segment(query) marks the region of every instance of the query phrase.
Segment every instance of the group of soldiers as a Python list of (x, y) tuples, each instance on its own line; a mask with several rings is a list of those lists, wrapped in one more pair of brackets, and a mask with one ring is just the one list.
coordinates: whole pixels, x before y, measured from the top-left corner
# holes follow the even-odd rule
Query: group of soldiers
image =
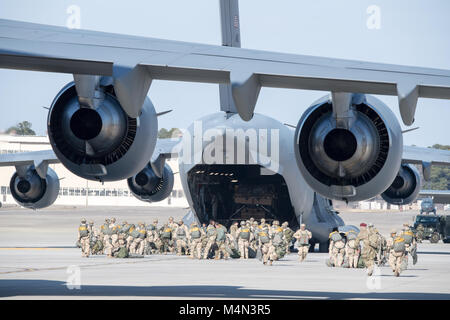
[[(83, 218), (78, 230), (78, 241), (81, 248), (83, 257), (87, 257), (91, 254), (105, 254), (109, 257), (126, 258), (131, 256), (140, 257), (145, 255), (175, 253), (179, 255), (186, 255), (194, 259), (224, 259), (235, 258), (246, 259), (259, 257), (263, 264), (269, 265), (285, 256), (295, 240), (300, 262), (304, 261), (309, 251), (312, 234), (303, 223), (295, 233), (289, 226), (287, 222), (281, 224), (275, 219), (270, 226), (263, 218), (259, 221), (252, 218), (246, 221), (234, 222), (229, 229), (216, 221), (210, 220), (209, 224), (198, 225), (195, 221), (188, 227), (181, 219), (177, 224), (171, 216), (166, 223), (160, 227), (156, 218), (151, 225), (140, 222), (136, 225), (123, 220), (122, 224), (117, 224), (115, 218), (105, 219), (105, 223), (96, 229), (92, 220), (88, 223)], [(329, 251), (330, 259), (326, 262), (331, 267), (367, 268), (368, 276), (372, 275), (375, 265), (384, 265), (387, 261), (397, 277), (408, 266), (408, 255), (412, 256), (414, 265), (417, 261), (417, 240), (409, 225), (405, 223), (400, 233), (393, 229), (388, 239), (381, 235), (373, 224), (361, 223), (359, 233), (352, 230), (345, 233), (339, 232), (337, 228), (332, 231), (329, 236)]]
[(390, 237), (387, 239), (379, 233), (373, 224), (361, 223), (359, 234), (355, 231), (351, 230), (343, 234), (336, 229), (331, 232), (329, 236), (330, 240), (329, 250), (330, 258), (326, 263), (330, 266), (337, 267), (360, 268), (365, 267), (369, 276), (373, 275), (374, 265), (382, 266), (387, 262), (396, 276), (399, 276), (401, 272), (407, 268), (408, 262), (408, 254), (413, 258), (413, 264), (417, 264), (417, 241), (413, 232), (408, 224), (404, 224), (402, 229), (399, 233), (396, 229), (391, 230)]
[(281, 224), (275, 219), (271, 226), (263, 218), (259, 222), (252, 218), (246, 221), (234, 222), (229, 229), (216, 221), (210, 220), (208, 225), (204, 224), (200, 226), (194, 222), (189, 227), (181, 220), (176, 224), (171, 216), (162, 227), (158, 227), (158, 220), (154, 220), (152, 224), (139, 223), (135, 225), (125, 221), (118, 225), (115, 218), (105, 219), (105, 223), (98, 228), (94, 227), (93, 221), (87, 223), (86, 219), (82, 219), (78, 231), (78, 245), (82, 248), (82, 257), (88, 257), (92, 254), (105, 254), (109, 257), (125, 258), (132, 256), (136, 257), (145, 255), (175, 253), (179, 255), (186, 255), (196, 259), (206, 259), (210, 258), (219, 259), (239, 258), (243, 259), (254, 258), (258, 255), (264, 264), (271, 265), (275, 261), (281, 258), (289, 251), (293, 238), (297, 239), (299, 251), (299, 261), (303, 261), (306, 257), (312, 235), (303, 223), (296, 233), (289, 226), (287, 221)]

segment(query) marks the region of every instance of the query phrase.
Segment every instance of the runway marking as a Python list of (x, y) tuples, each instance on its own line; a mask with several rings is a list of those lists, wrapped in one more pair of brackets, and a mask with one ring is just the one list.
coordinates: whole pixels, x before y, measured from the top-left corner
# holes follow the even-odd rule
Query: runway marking
[(34, 247), (2, 247), (0, 250), (57, 250), (62, 250), (62, 248), (52, 248), (44, 247), (40, 248)]

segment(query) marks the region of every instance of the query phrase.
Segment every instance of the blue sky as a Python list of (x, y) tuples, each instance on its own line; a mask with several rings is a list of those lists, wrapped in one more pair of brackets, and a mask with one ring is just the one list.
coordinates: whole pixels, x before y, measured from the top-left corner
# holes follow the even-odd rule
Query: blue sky
[[(450, 18), (450, 1), (446, 0), (339, 0), (317, 0), (313, 1), (295, 0), (240, 0), (240, 15), (242, 47), (248, 48), (293, 53), (446, 69), (450, 69)], [(81, 10), (81, 28), (109, 32), (213, 44), (221, 44), (218, 0), (146, 0), (109, 1), (101, 0), (0, 0), (0, 18), (65, 26), (69, 15), (66, 11), (70, 5), (77, 5)], [(71, 75), (7, 70), (0, 70), (0, 131), (22, 120), (30, 120), (38, 134), (46, 134), (47, 111), (41, 106), (48, 106), (60, 88), (73, 79)], [(160, 127), (186, 127), (193, 121), (205, 115), (219, 110), (218, 85), (161, 81), (154, 81), (149, 94), (158, 112), (172, 107), (173, 112), (160, 118)], [(450, 144), (450, 100), (419, 99), (415, 125), (422, 129), (405, 134), (404, 143), (428, 146), (435, 143)], [(255, 111), (274, 117), (280, 121), (295, 125), (303, 112), (313, 101), (322, 96), (325, 92), (263, 88)], [(380, 9), (380, 29), (369, 29), (366, 24), (371, 15), (366, 12), (369, 5), (377, 5)], [(400, 120), (397, 97), (379, 96), (395, 113)]]

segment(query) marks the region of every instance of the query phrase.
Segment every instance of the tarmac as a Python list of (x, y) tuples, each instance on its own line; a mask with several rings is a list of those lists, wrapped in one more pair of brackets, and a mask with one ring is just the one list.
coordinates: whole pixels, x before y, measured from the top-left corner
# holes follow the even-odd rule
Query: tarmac
[[(185, 256), (167, 255), (155, 255), (131, 259), (117, 259), (101, 256), (81, 257), (80, 249), (75, 248), (76, 230), (81, 217), (94, 221), (98, 225), (107, 217), (116, 217), (119, 221), (138, 222), (149, 222), (158, 217), (160, 225), (171, 216), (178, 219), (185, 215), (186, 209), (161, 208), (99, 207), (80, 208), (64, 207), (54, 207), (36, 212), (18, 208), (0, 208), (0, 299), (212, 299), (450, 299), (450, 245), (441, 243), (433, 244), (425, 241), (418, 246), (419, 262), (413, 266), (410, 260), (409, 268), (396, 278), (388, 266), (376, 268), (374, 276), (368, 278), (364, 269), (328, 268), (325, 263), (328, 253), (310, 253), (304, 263), (298, 263), (297, 254), (292, 253), (270, 266), (265, 266), (258, 259), (242, 260), (192, 260)], [(403, 222), (411, 222), (417, 212), (410, 211), (398, 213), (379, 212), (375, 213), (342, 212), (342, 217), (347, 224), (359, 225), (361, 221), (374, 223), (382, 233), (387, 234), (392, 227), (400, 228)]]

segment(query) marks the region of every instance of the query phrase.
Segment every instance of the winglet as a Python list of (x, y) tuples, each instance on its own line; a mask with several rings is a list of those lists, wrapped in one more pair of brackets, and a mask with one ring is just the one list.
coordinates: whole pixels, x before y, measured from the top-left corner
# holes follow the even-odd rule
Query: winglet
[(414, 117), (418, 99), (419, 93), (419, 88), (416, 83), (406, 82), (401, 82), (397, 84), (397, 91), (399, 103), (400, 113), (404, 124), (408, 126), (412, 125), (414, 121)]
[(248, 121), (252, 119), (254, 111), (261, 87), (258, 75), (253, 73), (241, 72), (230, 72), (230, 79), (233, 98), (236, 108), (240, 116), (244, 121)]
[(119, 65), (115, 65), (113, 68), (114, 88), (118, 99), (122, 107), (129, 117), (135, 118), (139, 117), (143, 105), (152, 81), (150, 74), (146, 67), (139, 65), (134, 66), (133, 68)]

